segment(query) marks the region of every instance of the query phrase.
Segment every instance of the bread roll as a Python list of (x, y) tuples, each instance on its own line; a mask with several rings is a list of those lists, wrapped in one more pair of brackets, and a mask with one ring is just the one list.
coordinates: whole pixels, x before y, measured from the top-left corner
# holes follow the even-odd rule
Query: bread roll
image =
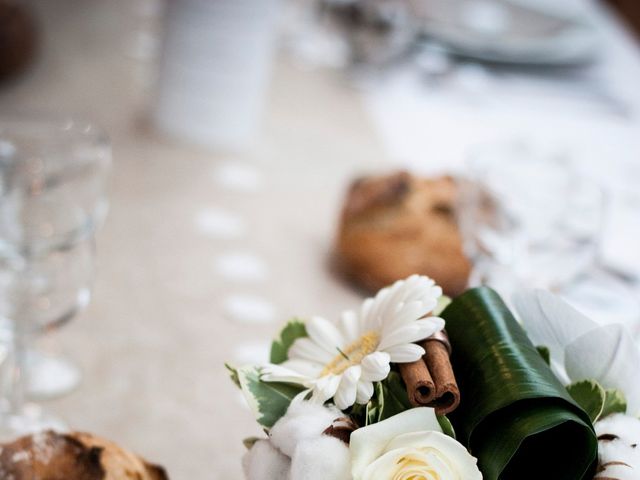
[(343, 209), (336, 244), (338, 267), (353, 281), (368, 290), (374, 292), (385, 286), (414, 274), (428, 275), (441, 285), (446, 294), (453, 296), (462, 292), (467, 286), (471, 265), (463, 251), (461, 236), (455, 219), (456, 185), (452, 178), (444, 177), (429, 179), (415, 177), (406, 172), (398, 172), (390, 175), (360, 179), (350, 187)]
[(139, 457), (121, 448), (112, 442), (86, 433), (57, 434), (51, 430), (19, 438), (12, 442), (0, 446), (0, 480), (169, 480), (162, 467), (149, 464)]

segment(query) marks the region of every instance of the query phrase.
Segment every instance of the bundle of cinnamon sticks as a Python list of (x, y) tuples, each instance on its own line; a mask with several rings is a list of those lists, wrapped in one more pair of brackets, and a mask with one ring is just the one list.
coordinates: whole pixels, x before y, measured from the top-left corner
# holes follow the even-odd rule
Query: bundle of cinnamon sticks
[(450, 361), (451, 346), (445, 331), (436, 333), (419, 344), (424, 348), (425, 353), (421, 359), (412, 363), (399, 364), (399, 369), (406, 386), (410, 402), (415, 406), (424, 406), (433, 407), (438, 415), (445, 415), (455, 410), (460, 402), (460, 393)]

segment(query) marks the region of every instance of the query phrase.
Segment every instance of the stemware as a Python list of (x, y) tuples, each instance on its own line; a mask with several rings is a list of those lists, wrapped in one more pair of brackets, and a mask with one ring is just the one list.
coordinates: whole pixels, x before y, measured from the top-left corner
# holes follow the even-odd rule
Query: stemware
[(25, 402), (29, 370), (27, 366), (29, 349), (35, 336), (66, 322), (88, 303), (93, 269), (95, 231), (101, 225), (107, 210), (106, 179), (110, 164), (110, 145), (104, 133), (94, 125), (82, 121), (50, 118), (13, 118), (0, 121), (0, 316), (3, 320), (2, 380), (3, 406), (0, 422), (0, 434), (7, 437), (48, 427), (59, 427), (60, 423), (43, 413), (36, 405)]
[(574, 170), (562, 156), (544, 152), (524, 143), (515, 143), (479, 149), (469, 162), (461, 192), (460, 222), (467, 252), (475, 262), (474, 280), (478, 283), (503, 283), (499, 277), (504, 274), (526, 280), (529, 285), (552, 288), (571, 280), (591, 262), (597, 251), (599, 234), (603, 220), (603, 194), (600, 188)]
[(466, 252), (474, 262), (471, 285), (486, 284), (495, 287), (507, 300), (518, 287), (550, 289), (556, 292), (578, 308), (596, 318), (626, 323), (633, 329), (640, 316), (640, 307), (628, 286), (619, 278), (606, 271), (600, 261), (601, 240), (604, 229), (607, 195), (596, 181), (584, 175), (572, 164), (567, 156), (535, 145), (516, 142), (510, 144), (494, 145), (479, 149), (468, 162), (466, 172), (460, 180), (459, 220)]

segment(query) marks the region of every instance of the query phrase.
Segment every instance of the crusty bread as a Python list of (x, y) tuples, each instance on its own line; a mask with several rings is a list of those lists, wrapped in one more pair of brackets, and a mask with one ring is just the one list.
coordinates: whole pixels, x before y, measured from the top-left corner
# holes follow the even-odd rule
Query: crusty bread
[(353, 183), (345, 201), (336, 242), (336, 256), (339, 269), (347, 274), (350, 279), (370, 291), (375, 291), (398, 280), (415, 273), (430, 276), (450, 295), (457, 295), (466, 288), (471, 268), (470, 262), (463, 253), (461, 236), (455, 220), (456, 188), (455, 182), (449, 177), (426, 179), (415, 177), (406, 172), (398, 172), (390, 175), (360, 179)]
[(12, 442), (0, 446), (0, 480), (13, 480), (169, 480), (162, 467), (149, 464), (139, 457), (121, 448), (112, 442), (84, 433), (57, 434), (51, 430), (19, 438)]

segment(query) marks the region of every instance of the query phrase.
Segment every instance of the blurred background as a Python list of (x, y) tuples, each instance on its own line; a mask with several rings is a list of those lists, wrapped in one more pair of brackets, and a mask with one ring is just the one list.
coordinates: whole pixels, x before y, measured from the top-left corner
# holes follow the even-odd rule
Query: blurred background
[[(640, 339), (640, 5), (632, 0), (119, 0), (0, 0), (0, 363), (2, 394), (0, 430), (5, 438), (46, 426), (66, 426), (107, 436), (165, 466), (172, 478), (240, 478), (241, 439), (260, 432), (222, 365), (264, 362), (277, 327), (290, 317), (318, 314), (331, 318), (359, 304), (366, 290), (415, 272), (431, 275), (452, 294), (467, 285), (490, 284), (507, 298), (521, 284), (552, 289), (599, 322), (622, 322)], [(448, 190), (440, 200), (442, 181)]]

